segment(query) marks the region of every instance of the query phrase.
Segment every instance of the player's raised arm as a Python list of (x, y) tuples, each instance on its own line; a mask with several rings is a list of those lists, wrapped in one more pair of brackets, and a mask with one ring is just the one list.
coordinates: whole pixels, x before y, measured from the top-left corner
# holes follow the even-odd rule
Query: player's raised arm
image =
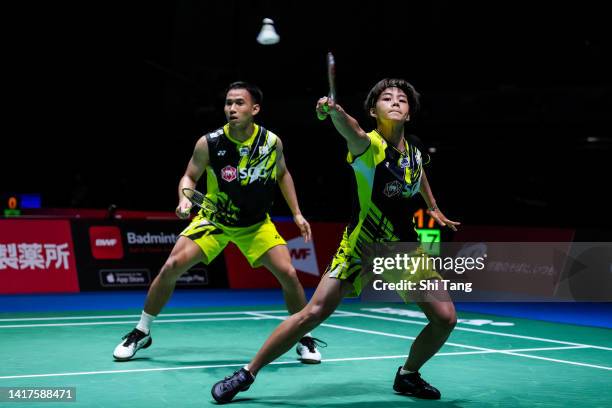
[(178, 188), (179, 203), (176, 209), (177, 216), (182, 219), (188, 218), (192, 205), (190, 201), (182, 194), (183, 189), (186, 188), (194, 189), (197, 182), (201, 177), (209, 164), (209, 159), (208, 146), (206, 136), (202, 136), (197, 142), (190, 160), (183, 176), (180, 180)]
[(343, 136), (346, 141), (349, 152), (355, 156), (359, 155), (365, 151), (370, 144), (370, 140), (365, 131), (360, 126), (357, 120), (344, 111), (344, 109), (332, 99), (327, 97), (323, 97), (318, 100), (316, 108), (318, 114), (328, 114), (331, 118), (334, 125), (338, 132)]

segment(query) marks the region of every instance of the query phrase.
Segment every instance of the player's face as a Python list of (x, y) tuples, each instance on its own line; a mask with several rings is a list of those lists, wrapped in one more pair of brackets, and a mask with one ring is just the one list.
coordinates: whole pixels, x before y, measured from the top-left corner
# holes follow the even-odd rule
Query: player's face
[(393, 87), (384, 89), (378, 99), (372, 116), (376, 117), (378, 120), (385, 121), (405, 122), (409, 120), (409, 111), (408, 98), (404, 91), (399, 88)]
[(245, 89), (232, 89), (227, 93), (225, 103), (224, 110), (226, 118), (230, 126), (242, 126), (248, 124), (253, 120), (253, 116), (259, 112), (259, 105), (254, 103), (250, 93)]

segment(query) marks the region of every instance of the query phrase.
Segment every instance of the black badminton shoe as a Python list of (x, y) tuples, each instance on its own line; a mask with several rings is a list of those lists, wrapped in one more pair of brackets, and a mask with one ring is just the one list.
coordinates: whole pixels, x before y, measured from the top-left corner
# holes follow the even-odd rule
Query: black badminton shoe
[(441, 397), (440, 391), (421, 378), (420, 373), (416, 372), (401, 375), (400, 371), (402, 367), (399, 367), (395, 379), (393, 387), (394, 390), (399, 393), (412, 396), (417, 398), (428, 399), (440, 399)]
[(255, 380), (254, 376), (244, 368), (241, 369), (233, 373), (233, 375), (226, 377), (222, 380), (214, 384), (211, 390), (211, 394), (216, 401), (221, 404), (230, 402), (239, 392), (246, 391)]

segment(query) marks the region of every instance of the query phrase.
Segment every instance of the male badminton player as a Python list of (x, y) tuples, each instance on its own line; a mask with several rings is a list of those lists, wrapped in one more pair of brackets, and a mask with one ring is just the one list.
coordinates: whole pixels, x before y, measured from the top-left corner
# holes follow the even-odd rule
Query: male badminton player
[[(113, 355), (116, 360), (124, 361), (132, 358), (139, 349), (149, 347), (152, 343), (150, 325), (172, 295), (177, 279), (190, 268), (200, 262), (208, 264), (219, 255), (229, 242), (235, 243), (252, 267), (265, 266), (276, 277), (281, 285), (287, 308), (291, 315), (300, 311), (306, 304), (305, 294), (294, 269), (286, 243), (277, 231), (269, 216), (277, 183), (306, 242), (312, 238), (309, 224), (301, 214), (292, 177), (286, 166), (281, 140), (277, 135), (254, 122), (255, 116), (260, 112), (263, 95), (257, 86), (243, 82), (234, 82), (227, 88), (224, 110), (228, 124), (201, 137), (198, 141), (179, 185), (179, 203), (176, 209), (177, 216), (185, 220), (189, 215), (193, 203), (181, 192), (186, 188), (193, 189), (206, 171), (207, 177), (207, 197), (218, 209), (213, 213), (201, 210), (179, 237), (167, 260), (150, 286), (140, 320), (134, 329), (126, 334), (114, 350)], [(307, 332), (297, 340), (297, 351), (303, 363), (320, 363), (321, 359), (316, 340)]]

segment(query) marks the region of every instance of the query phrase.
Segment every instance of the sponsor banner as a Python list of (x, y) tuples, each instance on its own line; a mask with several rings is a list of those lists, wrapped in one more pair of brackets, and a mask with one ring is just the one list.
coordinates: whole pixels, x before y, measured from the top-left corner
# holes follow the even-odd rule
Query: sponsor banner
[[(179, 233), (185, 226), (185, 222), (177, 220), (167, 221), (152, 221), (119, 220), (100, 222), (93, 222), (89, 220), (74, 220), (73, 227), (78, 261), (81, 290), (107, 290), (148, 288), (167, 259), (179, 237)], [(209, 287), (220, 288), (228, 287), (223, 259), (218, 258), (209, 265), (197, 264), (178, 279), (177, 288), (205, 288)]]
[[(321, 277), (336, 251), (341, 240), (343, 231), (347, 224), (340, 223), (329, 223), (315, 222), (311, 223), (313, 238), (311, 242), (305, 243), (297, 226), (291, 221), (273, 221), (282, 237), (286, 240), (292, 263), (296, 270), (300, 281), (304, 287), (316, 287)], [(225, 251), (225, 257), (230, 287), (239, 289), (256, 288), (277, 288), (281, 286), (275, 277), (264, 267), (252, 269), (240, 250), (233, 244), (229, 244)]]
[(612, 302), (612, 243), (606, 242), (573, 243), (569, 242), (456, 242), (417, 246), (413, 243), (389, 243), (368, 245), (364, 250), (362, 274), (359, 280), (363, 285), (362, 299), (368, 301), (447, 301), (451, 299), (464, 302), (499, 301), (519, 302), (548, 301), (577, 301)]
[(70, 292), (78, 292), (79, 288), (73, 243), (69, 221), (63, 220), (0, 220), (0, 294), (35, 293)]

